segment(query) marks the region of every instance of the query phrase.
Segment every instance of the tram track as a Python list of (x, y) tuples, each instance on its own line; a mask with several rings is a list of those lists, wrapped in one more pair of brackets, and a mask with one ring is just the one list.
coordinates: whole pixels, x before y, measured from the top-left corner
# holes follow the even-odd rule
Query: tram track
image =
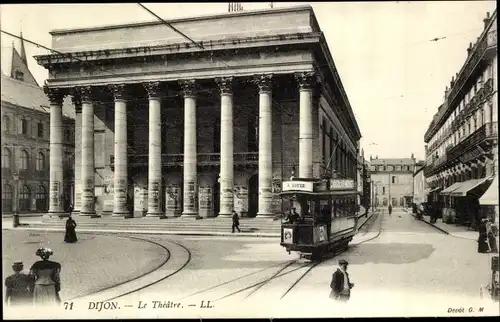
[[(191, 251), (183, 245), (177, 242), (170, 240), (166, 240), (164, 241), (175, 245), (184, 250), (187, 258), (172, 272), (152, 281), (141, 281), (141, 279), (145, 279), (149, 275), (157, 273), (167, 267), (173, 257), (172, 252), (167, 246), (147, 238), (143, 238), (135, 236), (128, 236), (118, 235), (118, 237), (141, 241), (156, 245), (162, 248), (167, 252), (167, 256), (157, 267), (131, 279), (126, 281), (96, 290), (71, 298), (65, 301), (78, 301), (85, 300), (89, 298), (98, 297), (101, 293), (103, 298), (99, 298), (99, 301), (112, 301), (137, 292), (144, 290), (169, 278), (172, 277), (180, 272), (191, 262), (192, 256)], [(97, 233), (85, 233), (83, 234), (102, 235), (108, 236), (117, 234)], [(112, 293), (112, 296), (106, 296), (107, 293)], [(121, 287), (125, 290), (120, 290)]]
[[(243, 298), (246, 300), (255, 295), (265, 291), (262, 289), (274, 281), (298, 271), (305, 269), (305, 272), (299, 275), (282, 294), (280, 299), (282, 299), (288, 295), (310, 272), (328, 259), (334, 258), (345, 252), (348, 248), (340, 248), (329, 254), (328, 258), (313, 262), (303, 263), (298, 267), (291, 268), (291, 266), (297, 264), (300, 259), (296, 259), (255, 272), (248, 274), (239, 277), (219, 284), (204, 290), (196, 292), (188, 297), (204, 293), (229, 284), (233, 282), (241, 280), (261, 272), (277, 266), (281, 266), (277, 271), (261, 280), (250, 284), (244, 287), (241, 287), (211, 301), (216, 302), (225, 299), (233, 297), (246, 291), (251, 291)], [(363, 235), (363, 236), (369, 233), (373, 226), (378, 222), (378, 230), (376, 235), (370, 238), (361, 241), (350, 245), (359, 245), (368, 242), (380, 236), (383, 218), (383, 212), (373, 215), (376, 216), (373, 220), (366, 221), (363, 225), (368, 225), (367, 230)]]

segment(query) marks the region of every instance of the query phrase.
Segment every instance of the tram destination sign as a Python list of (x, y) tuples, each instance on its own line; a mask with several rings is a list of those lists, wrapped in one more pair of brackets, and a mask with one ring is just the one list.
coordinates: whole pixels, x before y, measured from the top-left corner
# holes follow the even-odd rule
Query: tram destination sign
[(354, 180), (350, 179), (330, 179), (330, 190), (335, 190), (354, 189), (355, 187), (355, 185)]
[(313, 182), (303, 181), (284, 181), (283, 183), (283, 187), (282, 191), (302, 191), (313, 192), (314, 188), (314, 186)]

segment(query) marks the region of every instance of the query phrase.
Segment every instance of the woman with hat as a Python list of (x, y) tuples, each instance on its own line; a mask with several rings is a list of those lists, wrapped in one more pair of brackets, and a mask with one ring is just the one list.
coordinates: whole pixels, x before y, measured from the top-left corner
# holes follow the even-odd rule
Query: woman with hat
[(21, 261), (17, 261), (11, 266), (15, 274), (8, 276), (5, 280), (5, 284), (6, 292), (4, 300), (5, 304), (10, 306), (32, 304), (32, 294), (33, 282), (32, 278), (28, 275), (22, 272), (24, 267), (23, 262)]
[(491, 253), (498, 253), (498, 250), (496, 237), (498, 234), (498, 229), (496, 225), (492, 223), (490, 219), (487, 219), (486, 224), (486, 233), (489, 246), (489, 249)]
[(59, 292), (60, 290), (60, 276), (61, 266), (59, 263), (49, 260), (49, 257), (53, 254), (52, 250), (45, 248), (41, 248), (36, 251), (36, 256), (40, 256), (42, 260), (35, 262), (31, 268), (30, 273), (34, 280), (34, 286), (33, 299), (35, 305), (54, 305), (60, 302)]
[(481, 253), (487, 253), (489, 250), (489, 248), (487, 236), (487, 229), (486, 225), (487, 219), (483, 218), (479, 226), (479, 230), (478, 247), (478, 252)]
[(66, 222), (66, 227), (64, 241), (67, 243), (74, 243), (78, 241), (75, 229), (77, 225), (75, 221), (73, 219), (70, 212), (70, 214)]

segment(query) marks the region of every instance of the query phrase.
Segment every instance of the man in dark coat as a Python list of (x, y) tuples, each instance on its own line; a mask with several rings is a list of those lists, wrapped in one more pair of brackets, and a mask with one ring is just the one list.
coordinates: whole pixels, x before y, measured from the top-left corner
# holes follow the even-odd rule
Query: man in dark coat
[(296, 212), (296, 208), (294, 207), (292, 207), (289, 212), (286, 218), (286, 222), (287, 221), (292, 224), (298, 222), (300, 218), (300, 215)]
[(232, 233), (236, 232), (235, 231), (235, 227), (238, 231), (238, 232), (242, 232), (241, 231), (239, 227), (239, 218), (237, 213), (233, 209), (232, 214)]
[(332, 290), (330, 294), (330, 298), (333, 298), (337, 300), (344, 301), (349, 300), (350, 296), (350, 290), (354, 287), (354, 283), (351, 283), (347, 271), (348, 262), (342, 259), (339, 262), (339, 268), (334, 272), (332, 276), (332, 280), (330, 286)]
[(4, 300), (5, 304), (11, 306), (32, 304), (33, 300), (33, 286), (34, 281), (29, 275), (22, 273), (23, 267), (24, 267), (22, 261), (17, 261), (12, 266), (14, 273), (13, 275), (7, 277), (5, 281), (6, 293)]

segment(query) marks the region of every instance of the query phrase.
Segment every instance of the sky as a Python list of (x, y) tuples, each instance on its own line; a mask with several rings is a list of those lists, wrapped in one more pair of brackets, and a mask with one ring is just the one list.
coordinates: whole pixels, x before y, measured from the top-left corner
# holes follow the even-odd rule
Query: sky
[[(450, 85), (451, 79), (461, 68), (467, 56), (467, 48), (470, 42), (474, 43), (483, 29), (483, 21), (488, 11), (492, 13), (496, 8), (496, 1), (421, 1), (417, 2), (336, 2), (300, 3), (274, 2), (275, 8), (310, 4), (313, 8), (320, 27), (323, 31), (362, 135), (361, 144), (366, 159), (377, 156), (381, 158), (399, 158), (410, 157), (412, 152), (418, 160), (425, 158), (424, 135), (439, 105), (443, 103), (445, 87)], [(135, 3), (120, 4), (44, 4), (0, 5), (0, 26), (2, 30), (15, 34), (23, 33), (23, 37), (51, 48), (51, 38), (49, 31), (56, 29), (66, 29), (149, 21), (155, 21), (154, 17)], [(144, 3), (148, 8), (164, 19), (168, 19), (227, 12), (228, 3)], [(25, 44), (30, 69), (40, 85), (47, 77), (47, 71), (36, 63), (32, 56), (50, 53), (46, 50), (29, 44)], [(269, 9), (270, 3), (242, 3), (244, 10)], [(0, 37), (2, 50), (12, 46), (13, 38), (2, 33)], [(195, 40), (197, 35), (187, 35)], [(446, 37), (437, 41), (431, 39)]]

